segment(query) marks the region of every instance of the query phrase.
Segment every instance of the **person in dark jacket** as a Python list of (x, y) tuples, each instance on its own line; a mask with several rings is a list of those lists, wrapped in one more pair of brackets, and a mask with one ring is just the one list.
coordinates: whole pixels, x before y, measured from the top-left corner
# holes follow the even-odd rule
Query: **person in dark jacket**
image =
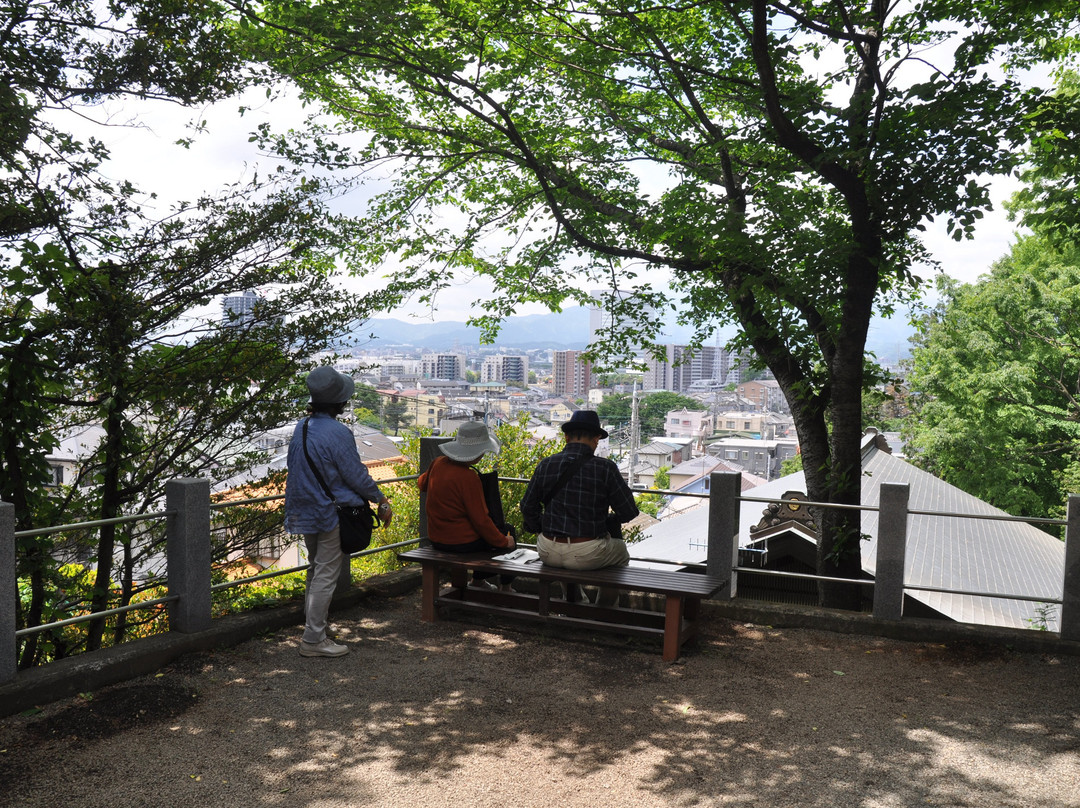
[[(620, 524), (631, 520), (639, 514), (632, 492), (613, 461), (594, 455), (600, 440), (608, 436), (594, 411), (579, 410), (561, 427), (567, 444), (562, 451), (541, 461), (534, 472), (520, 505), (526, 530), (537, 534), (537, 551), (544, 564), (571, 569), (593, 569), (628, 565), (629, 554), (624, 541), (610, 535), (610, 518)], [(598, 605), (613, 605), (617, 597), (617, 590), (601, 590)]]

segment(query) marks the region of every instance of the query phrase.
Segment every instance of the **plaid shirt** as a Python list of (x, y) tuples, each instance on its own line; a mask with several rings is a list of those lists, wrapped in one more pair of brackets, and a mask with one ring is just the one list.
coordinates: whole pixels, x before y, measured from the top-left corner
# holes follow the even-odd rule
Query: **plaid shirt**
[[(567, 444), (563, 451), (544, 459), (538, 464), (520, 504), (525, 531), (575, 537), (598, 537), (607, 534), (605, 519), (611, 509), (620, 522), (628, 522), (639, 514), (631, 491), (613, 461), (593, 456), (590, 446), (573, 441)], [(582, 453), (590, 456), (544, 509), (542, 501), (553, 488), (565, 468), (576, 461)]]

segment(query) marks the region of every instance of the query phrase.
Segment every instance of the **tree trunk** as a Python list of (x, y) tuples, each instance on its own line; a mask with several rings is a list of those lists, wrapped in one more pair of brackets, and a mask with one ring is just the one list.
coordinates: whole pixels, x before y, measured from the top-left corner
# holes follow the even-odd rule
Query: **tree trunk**
[[(101, 498), (100, 519), (111, 519), (119, 515), (119, 489), (122, 448), (123, 408), (116, 401), (106, 420), (106, 438), (101, 485)], [(100, 527), (97, 554), (95, 580), (91, 602), (92, 612), (103, 611), (109, 607), (116, 532), (116, 524), (108, 524)], [(106, 625), (106, 618), (100, 617), (90, 622), (88, 628), (87, 651), (100, 649)]]

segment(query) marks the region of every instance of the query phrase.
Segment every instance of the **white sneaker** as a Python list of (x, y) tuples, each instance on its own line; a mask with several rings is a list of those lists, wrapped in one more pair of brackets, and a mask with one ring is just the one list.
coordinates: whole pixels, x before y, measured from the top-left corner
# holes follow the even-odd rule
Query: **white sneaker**
[(327, 637), (317, 643), (301, 642), (299, 649), (299, 655), (306, 657), (335, 657), (342, 656), (349, 653), (349, 647), (345, 645), (336, 643)]

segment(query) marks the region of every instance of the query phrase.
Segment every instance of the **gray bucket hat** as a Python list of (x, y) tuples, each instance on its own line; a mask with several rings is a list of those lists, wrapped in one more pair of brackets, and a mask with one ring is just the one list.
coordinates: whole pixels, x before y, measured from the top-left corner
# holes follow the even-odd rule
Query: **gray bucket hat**
[(439, 447), (443, 454), (453, 460), (460, 462), (470, 462), (479, 458), (485, 453), (490, 452), (498, 453), (501, 447), (499, 443), (484, 424), (480, 422), (471, 421), (462, 424), (458, 429), (454, 440), (441, 444)]
[(346, 402), (352, 397), (355, 387), (355, 383), (351, 376), (339, 372), (328, 366), (322, 366), (312, 371), (308, 374), (306, 382), (311, 396), (311, 402), (317, 404), (336, 404)]

